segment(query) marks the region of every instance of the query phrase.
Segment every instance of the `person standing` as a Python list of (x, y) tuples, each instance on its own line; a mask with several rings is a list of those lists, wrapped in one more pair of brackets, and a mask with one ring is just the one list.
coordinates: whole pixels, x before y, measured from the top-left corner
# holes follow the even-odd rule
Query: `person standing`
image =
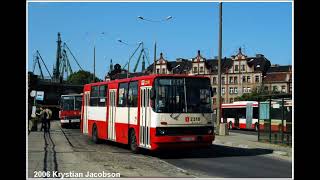
[(46, 127), (48, 132), (50, 130), (51, 124), (50, 122), (52, 117), (52, 111), (50, 109), (46, 108), (45, 110), (46, 114), (46, 119), (45, 123), (46, 121)]
[(46, 127), (47, 122), (46, 124), (46, 122), (47, 114), (44, 108), (41, 106), (40, 109), (40, 113), (37, 113), (38, 117), (39, 116), (41, 123), (41, 127), (40, 131), (42, 131), (43, 128), (45, 132), (47, 128)]

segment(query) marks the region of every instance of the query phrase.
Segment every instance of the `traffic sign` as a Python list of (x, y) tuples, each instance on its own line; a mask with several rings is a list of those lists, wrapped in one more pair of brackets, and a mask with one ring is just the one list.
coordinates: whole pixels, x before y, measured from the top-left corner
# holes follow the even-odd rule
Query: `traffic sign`
[(44, 97), (44, 91), (37, 91), (36, 94), (36, 100), (43, 101)]

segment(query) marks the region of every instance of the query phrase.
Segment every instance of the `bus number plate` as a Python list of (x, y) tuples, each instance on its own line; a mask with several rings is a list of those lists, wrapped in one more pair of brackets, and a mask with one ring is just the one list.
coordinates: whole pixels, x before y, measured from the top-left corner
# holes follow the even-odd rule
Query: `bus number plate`
[(195, 137), (183, 137), (182, 136), (181, 141), (194, 141), (195, 139)]

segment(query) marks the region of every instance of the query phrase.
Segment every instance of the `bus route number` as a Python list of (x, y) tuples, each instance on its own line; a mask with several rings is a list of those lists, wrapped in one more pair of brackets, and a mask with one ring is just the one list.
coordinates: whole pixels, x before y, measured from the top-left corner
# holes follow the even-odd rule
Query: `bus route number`
[(185, 117), (185, 122), (190, 123), (197, 124), (195, 123), (200, 123), (200, 117)]

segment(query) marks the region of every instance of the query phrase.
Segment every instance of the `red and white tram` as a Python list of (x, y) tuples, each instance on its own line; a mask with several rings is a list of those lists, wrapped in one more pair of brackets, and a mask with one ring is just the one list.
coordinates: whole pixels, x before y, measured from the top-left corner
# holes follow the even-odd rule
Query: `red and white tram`
[(144, 76), (94, 83), (85, 85), (84, 88), (80, 127), (82, 132), (92, 137), (93, 141), (104, 140), (113, 141), (124, 144), (129, 144), (130, 148), (133, 152), (137, 152), (141, 148), (152, 150), (164, 148), (191, 147), (206, 146), (211, 145), (214, 139), (212, 103), (211, 99), (213, 94), (210, 84), (210, 79), (206, 77), (178, 75), (148, 75)]

